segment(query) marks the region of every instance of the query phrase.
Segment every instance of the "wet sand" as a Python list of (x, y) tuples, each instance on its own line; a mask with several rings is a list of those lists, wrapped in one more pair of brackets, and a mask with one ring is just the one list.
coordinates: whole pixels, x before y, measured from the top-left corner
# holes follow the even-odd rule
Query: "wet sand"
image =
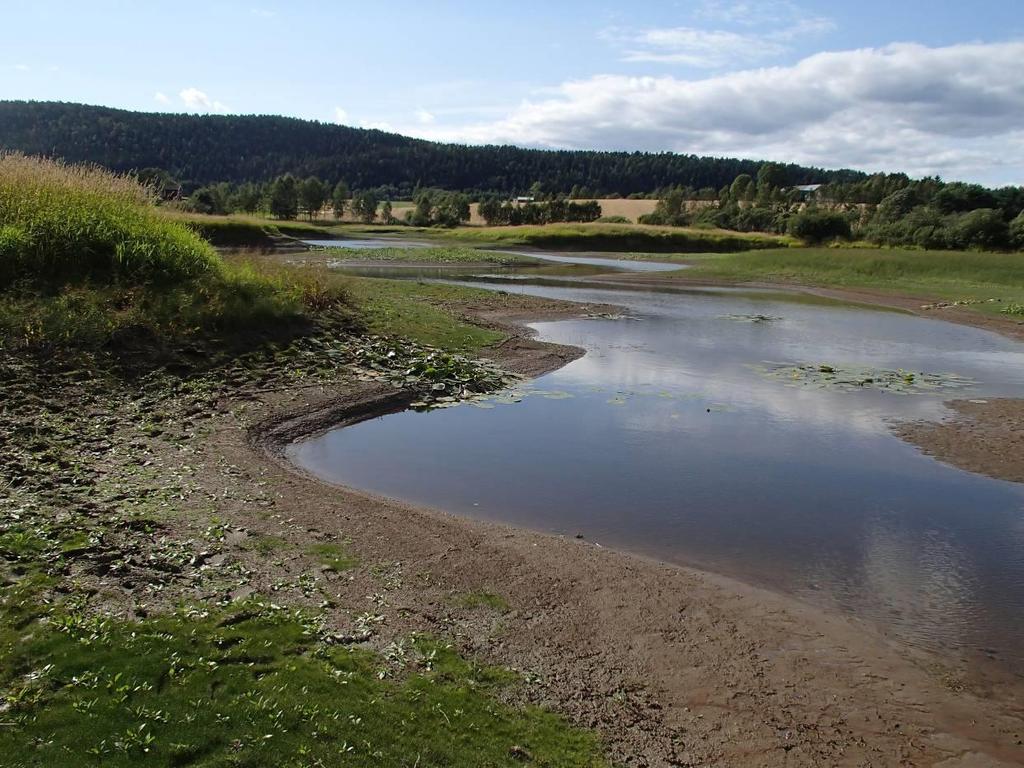
[[(785, 597), (713, 575), (604, 549), (588, 542), (466, 519), (318, 482), (283, 459), (284, 446), (300, 436), (403, 406), (402, 396), (380, 386), (353, 383), (331, 391), (284, 392), (262, 403), (267, 415), (246, 432), (228, 428), (216, 432), (210, 446), (221, 458), (270, 484), (278, 500), (278, 511), (297, 530), (315, 535), (343, 533), (364, 562), (397, 562), (408, 577), (388, 593), (385, 627), (393, 637), (419, 630), (456, 637), (462, 650), (525, 671), (538, 681), (524, 692), (524, 699), (550, 706), (604, 735), (612, 759), (627, 765), (745, 765), (754, 766), (889, 765), (998, 766), (1024, 764), (1024, 681), (997, 671), (911, 649), (891, 641), (867, 623), (821, 611)], [(554, 368), (580, 354), (571, 348), (551, 349), (520, 331), (491, 355), (500, 362), (534, 375)], [(458, 606), (451, 595), (485, 590), (501, 596), (509, 608), (482, 612)], [(372, 586), (359, 574), (342, 586), (342, 595), (363, 599)], [(529, 319), (519, 312), (511, 318), (480, 308), (488, 325)], [(579, 314), (579, 308), (552, 306), (544, 317)]]

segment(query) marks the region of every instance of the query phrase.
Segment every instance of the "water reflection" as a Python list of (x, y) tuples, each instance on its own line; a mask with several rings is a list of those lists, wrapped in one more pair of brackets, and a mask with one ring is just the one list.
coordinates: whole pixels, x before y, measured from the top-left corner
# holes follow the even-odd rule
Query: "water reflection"
[[(705, 567), (852, 612), (917, 645), (965, 650), (985, 648), (1024, 670), (1024, 630), (1018, 621), (1024, 606), (1024, 486), (992, 480), (940, 464), (890, 435), (887, 420), (941, 416), (943, 393), (902, 396), (883, 391), (791, 388), (756, 371), (760, 361), (835, 364), (959, 374), (978, 382), (965, 396), (1015, 395), (1024, 391), (1024, 353), (1019, 345), (988, 332), (910, 316), (838, 305), (789, 302), (776, 293), (712, 290), (662, 293), (556, 280), (515, 289), (543, 296), (625, 305), (634, 320), (581, 319), (536, 325), (542, 338), (585, 347), (588, 355), (532, 383), (522, 397), (497, 398), (489, 409), (466, 406), (429, 413), (401, 413), (335, 431), (292, 448), (292, 458), (319, 475), (372, 491), (473, 516), (585, 536), (592, 541), (640, 551), (668, 560)], [(779, 318), (765, 322), (737, 321), (749, 314)]]

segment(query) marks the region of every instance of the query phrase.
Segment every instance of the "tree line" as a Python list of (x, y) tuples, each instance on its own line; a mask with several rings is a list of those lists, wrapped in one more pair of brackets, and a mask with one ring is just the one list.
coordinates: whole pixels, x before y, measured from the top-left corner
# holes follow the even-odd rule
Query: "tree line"
[[(390, 199), (410, 199), (419, 188), (436, 188), (478, 195), (493, 193), (508, 196), (524, 194), (536, 183), (547, 193), (561, 193), (576, 189), (576, 198), (646, 195), (678, 184), (715, 191), (742, 173), (757, 173), (757, 161), (665, 153), (532, 150), (509, 146), (468, 146), (425, 141), (377, 131), (274, 116), (232, 116), (141, 113), (94, 106), (53, 102), (4, 101), (0, 103), (0, 147), (29, 153), (61, 157), (68, 161), (94, 163), (122, 173), (149, 167), (164, 169), (182, 183), (184, 193), (221, 182), (263, 184), (289, 173), (298, 178), (317, 177), (332, 186), (344, 179), (352, 188), (375, 189)], [(855, 181), (864, 177), (861, 172), (783, 165), (787, 184)]]
[(514, 203), (510, 201), (503, 201), (496, 197), (490, 197), (480, 202), (479, 213), (488, 226), (522, 225), (526, 224), (537, 225), (565, 222), (595, 222), (601, 217), (602, 211), (600, 204), (595, 200), (577, 202), (561, 198), (540, 202)]
[(877, 174), (857, 180), (827, 184), (809, 192), (787, 184), (787, 176), (776, 163), (764, 163), (755, 174), (740, 174), (712, 198), (678, 186), (664, 191), (653, 213), (640, 218), (642, 223), (682, 226), (712, 226), (731, 230), (788, 233), (808, 242), (856, 238), (880, 245), (956, 250), (969, 249), (1024, 249), (1024, 188), (1009, 186), (997, 189), (959, 182), (947, 183), (936, 177), (913, 180), (903, 174)]

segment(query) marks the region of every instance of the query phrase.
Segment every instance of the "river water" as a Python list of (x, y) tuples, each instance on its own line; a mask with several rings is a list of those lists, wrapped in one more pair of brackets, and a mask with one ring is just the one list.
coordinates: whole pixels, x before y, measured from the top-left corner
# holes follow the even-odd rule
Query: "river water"
[[(1024, 669), (1024, 487), (943, 465), (892, 435), (891, 421), (942, 417), (944, 399), (1024, 395), (1024, 346), (985, 331), (899, 313), (812, 299), (806, 295), (731, 289), (652, 290), (603, 284), (587, 277), (602, 267), (587, 257), (580, 274), (535, 275), (478, 267), (458, 275), (472, 284), (548, 297), (622, 305), (627, 318), (566, 320), (534, 324), (541, 339), (584, 347), (586, 355), (561, 369), (483, 401), (441, 410), (392, 414), (333, 431), (291, 447), (291, 460), (327, 480), (473, 517), (584, 537), (588, 541), (710, 570), (865, 618), (907, 643), (967, 656), (985, 654), (1022, 673)], [(415, 276), (454, 279), (453, 272), (417, 268)], [(661, 269), (664, 265), (616, 263), (616, 269)]]

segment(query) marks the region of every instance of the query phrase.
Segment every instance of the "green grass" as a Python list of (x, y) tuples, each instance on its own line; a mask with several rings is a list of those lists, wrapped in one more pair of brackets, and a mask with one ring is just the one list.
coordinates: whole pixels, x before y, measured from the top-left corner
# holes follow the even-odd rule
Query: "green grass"
[(493, 292), (465, 287), (367, 278), (348, 278), (344, 283), (346, 292), (357, 314), (371, 333), (405, 337), (420, 343), (451, 351), (474, 352), (504, 339), (504, 334), (459, 320), (457, 306), (475, 299), (488, 302), (495, 300)]
[(344, 296), (314, 273), (264, 269), (244, 260), (224, 261), (210, 245), (189, 228), (158, 211), (148, 191), (133, 180), (95, 168), (70, 166), (47, 160), (11, 154), (0, 155), (0, 349), (43, 344), (102, 345), (124, 328), (140, 339), (207, 339), (218, 334), (257, 334), (263, 331), (279, 334), (299, 325), (308, 311), (343, 304)]
[(461, 595), (458, 602), (463, 606), (470, 609), (481, 608), (486, 608), (498, 611), (506, 611), (510, 608), (508, 602), (501, 596), (492, 592), (484, 590), (478, 590)]
[(212, 248), (194, 233), (160, 215), (152, 203), (147, 190), (128, 178), (116, 176), (96, 168), (73, 166), (15, 154), (0, 155), (0, 289), (20, 279), (52, 284), (85, 279), (108, 281), (119, 278), (135, 281), (180, 282), (218, 273), (222, 267)]
[(445, 229), (400, 226), (343, 224), (330, 227), (329, 231), (336, 236), (390, 237), (428, 239), (450, 246), (469, 245), (475, 247), (490, 245), (543, 247), (567, 250), (586, 250), (615, 252), (680, 253), (700, 253), (786, 247), (797, 244), (791, 237), (762, 233), (744, 233), (708, 228), (688, 228), (598, 223), (584, 224), (554, 224), (542, 226), (480, 227), (465, 227)]
[(987, 302), (978, 306), (996, 311), (1007, 302), (1024, 303), (1024, 258), (1021, 254), (849, 248), (789, 248), (754, 252), (697, 257), (693, 268), (679, 274), (688, 277), (708, 277), (745, 281), (787, 282), (829, 287), (874, 289), (900, 294), (956, 301), (960, 300)]
[(791, 242), (788, 238), (755, 233), (740, 233), (694, 228), (679, 228), (595, 223), (591, 224), (558, 224), (543, 226), (488, 227), (466, 227), (443, 232), (429, 231), (425, 233), (454, 242), (500, 245), (521, 245), (576, 250), (665, 253), (731, 252), (785, 246)]
[(344, 545), (327, 543), (311, 546), (309, 551), (324, 567), (336, 572), (341, 572), (355, 567), (358, 563), (358, 558), (352, 555)]
[(218, 248), (269, 249), (275, 246), (277, 239), (283, 236), (299, 239), (329, 239), (331, 235), (326, 226), (312, 222), (288, 221), (239, 214), (226, 216), (197, 214), (168, 210), (163, 212), (166, 219), (185, 225)]
[(315, 618), (256, 602), (215, 613), (193, 608), (136, 622), (86, 617), (73, 610), (52, 610), (44, 616), (25, 609), (26, 587), (5, 588), (0, 623), (2, 720), (0, 747), (4, 766), (245, 766), (249, 768), (317, 766), (514, 766), (527, 753), (538, 766), (602, 766), (599, 742), (590, 734), (575, 730), (557, 716), (536, 708), (515, 709), (497, 698), (518, 680), (511, 671), (474, 665), (433, 639), (414, 637), (389, 645), (382, 654), (320, 642)]
[(333, 260), (351, 261), (432, 263), (447, 264), (538, 264), (538, 260), (517, 254), (497, 252), (464, 247), (442, 247), (420, 248), (385, 247), (369, 249), (331, 248), (325, 249), (326, 254)]

